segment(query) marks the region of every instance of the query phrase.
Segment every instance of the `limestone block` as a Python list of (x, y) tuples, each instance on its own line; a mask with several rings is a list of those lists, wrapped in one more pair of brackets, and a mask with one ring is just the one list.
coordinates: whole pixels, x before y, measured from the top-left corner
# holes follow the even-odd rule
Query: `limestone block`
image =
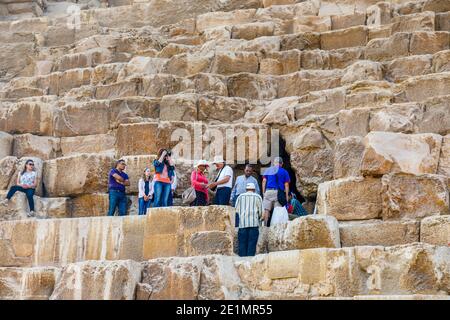
[(382, 181), (383, 189), (382, 188), (383, 209), (382, 216), (384, 220), (395, 219), (420, 219), (429, 216), (449, 213), (449, 202), (448, 179), (446, 176), (426, 174), (416, 176), (404, 174), (389, 174), (382, 177)]
[(99, 216), (104, 216), (107, 214), (109, 207), (109, 195), (105, 193), (94, 193), (90, 194), (87, 194), (74, 197), (70, 201), (69, 208), (72, 218), (82, 217)]
[(443, 72), (449, 72), (450, 70), (450, 50), (445, 50), (437, 53), (433, 55), (432, 66), (432, 72), (436, 73)]
[(412, 133), (416, 131), (417, 124), (423, 116), (423, 111), (421, 106), (416, 103), (409, 103), (396, 105), (394, 104), (386, 108), (371, 112), (369, 126), (371, 131), (397, 132), (406, 133)]
[(363, 143), (363, 138), (359, 136), (350, 136), (345, 138), (339, 139), (336, 144), (334, 152), (334, 169), (333, 178), (336, 179), (354, 176), (358, 176), (359, 174), (360, 166), (365, 147)]
[(65, 266), (61, 269), (61, 274), (55, 285), (55, 288), (49, 300), (134, 300), (136, 285), (140, 281), (142, 268), (140, 264), (134, 261), (128, 260), (122, 261), (89, 261), (76, 263)]
[(369, 132), (369, 124), (370, 110), (365, 108), (354, 108), (356, 109), (345, 110), (341, 110), (338, 115), (339, 126), (341, 133), (342, 137), (352, 136), (356, 136), (363, 137)]
[(280, 46), (280, 50), (283, 51), (296, 49), (301, 50), (312, 50), (321, 48), (321, 34), (313, 32), (303, 32), (305, 33), (290, 34), (282, 36)]
[(77, 195), (87, 193), (107, 191), (107, 186), (108, 174), (113, 165), (113, 159), (110, 155), (83, 154), (73, 156), (63, 157), (52, 160), (48, 160), (44, 162), (44, 172), (43, 181), (49, 196), (62, 196)]
[(409, 135), (400, 133), (380, 132), (371, 132), (364, 138), (365, 149), (361, 165), (361, 172), (366, 175), (382, 175), (391, 172), (398, 172), (415, 174), (436, 173), (439, 159), (442, 137), (434, 134), (423, 134)]
[(431, 71), (432, 55), (423, 55), (421, 56), (414, 56), (399, 58), (392, 61), (387, 64), (386, 69), (386, 78), (390, 81), (396, 82), (400, 82), (409, 78), (407, 77), (424, 75), (432, 72)]
[[(183, 53), (172, 57), (167, 63), (165, 68), (165, 72), (179, 76), (186, 76), (193, 75), (200, 72), (209, 72), (211, 64), (212, 58), (212, 54), (204, 54), (206, 55), (197, 54)], [(175, 93), (176, 90), (172, 90), (169, 92)], [(156, 83), (155, 87), (158, 85)]]
[(71, 103), (66, 104), (56, 112), (54, 121), (55, 135), (66, 137), (82, 135), (104, 134), (108, 132), (110, 124), (109, 121), (109, 104), (105, 101), (92, 101), (94, 102)]
[(247, 99), (235, 97), (224, 97), (212, 95), (201, 95), (198, 100), (198, 121), (211, 122), (234, 122), (243, 119), (247, 112), (260, 105), (261, 103)]
[(39, 218), (70, 218), (71, 214), (69, 210), (69, 198), (60, 197), (56, 198), (50, 198), (36, 197), (35, 195), (35, 204), (36, 216)]
[(14, 136), (13, 151), (13, 155), (19, 158), (29, 156), (37, 157), (46, 160), (51, 159), (57, 157), (60, 151), (60, 139), (52, 137), (45, 137), (37, 136), (30, 134), (23, 134)]
[[(222, 233), (193, 234), (205, 231), (225, 232), (232, 236), (230, 221), (235, 212), (233, 208), (224, 206), (211, 206), (205, 207), (186, 208), (184, 207), (162, 208), (155, 208), (149, 209), (146, 218), (144, 248), (144, 258), (149, 259), (157, 257), (180, 256), (186, 256), (194, 252), (210, 251), (217, 252), (216, 246), (222, 244), (221, 250), (225, 249), (228, 254), (232, 254), (232, 241), (228, 242), (227, 237)], [(198, 243), (200, 238), (211, 238), (222, 239), (219, 244)]]
[(364, 61), (358, 61), (346, 68), (344, 75), (342, 77), (341, 82), (343, 85), (348, 84), (361, 80), (383, 80), (383, 76), (382, 65), (377, 62), (368, 61), (362, 60)]
[(196, 26), (197, 31), (201, 32), (207, 29), (215, 27), (231, 25), (236, 25), (251, 22), (256, 12), (256, 9), (249, 9), (245, 10), (239, 10), (231, 12), (210, 12), (202, 14), (197, 17)]
[(18, 160), (16, 157), (10, 156), (9, 156), (2, 158), (0, 161), (0, 190), (2, 190), (7, 189), (11, 179), (12, 178), (17, 166)]
[(117, 81), (123, 81), (130, 77), (138, 75), (152, 74), (163, 73), (168, 59), (163, 58), (159, 58), (140, 56), (136, 56), (131, 59), (120, 71), (117, 76)]
[(172, 121), (196, 121), (198, 117), (197, 113), (198, 111), (197, 105), (198, 105), (198, 94), (189, 94), (181, 93), (174, 95), (167, 95), (162, 98), (160, 104), (160, 113), (159, 117), (161, 120)]
[(230, 97), (240, 97), (250, 99), (273, 99), (277, 97), (277, 83), (273, 78), (265, 76), (246, 73), (241, 73), (236, 75), (230, 76), (228, 79), (228, 91)]
[(422, 10), (425, 11), (444, 12), (450, 11), (450, 5), (448, 2), (439, 0), (427, 0), (423, 5), (423, 6)]
[(416, 32), (412, 33), (410, 43), (410, 52), (412, 55), (425, 54), (435, 53), (439, 51), (449, 49), (449, 32), (428, 32), (424, 31), (422, 32)]
[(423, 102), (424, 108), (422, 119), (417, 124), (418, 128), (418, 132), (430, 132), (445, 135), (450, 132), (450, 120), (448, 116), (447, 116), (450, 109), (450, 104), (449, 95), (444, 95), (442, 96), (429, 98)]
[(241, 39), (250, 40), (261, 37), (266, 36), (273, 36), (275, 31), (276, 26), (274, 22), (269, 21), (267, 22), (261, 22), (249, 23), (245, 24), (233, 25), (231, 31), (231, 39)]
[(446, 135), (448, 136), (443, 137), (443, 139), (440, 157), (439, 159), (438, 174), (445, 175), (449, 177), (450, 177), (450, 135)]
[(113, 99), (123, 97), (134, 96), (138, 95), (137, 89), (137, 82), (134, 78), (129, 80), (123, 81), (112, 84), (100, 85), (96, 85), (95, 95), (95, 99), (100, 100)]
[(295, 4), (296, 2), (296, 0), (263, 0), (262, 3), (263, 3), (263, 7), (265, 8), (276, 5), (282, 5)]
[(233, 241), (231, 236), (228, 232), (222, 231), (201, 231), (192, 234), (189, 240), (189, 247), (190, 249), (189, 256), (194, 255), (206, 255), (210, 254), (233, 255)]
[(17, 268), (12, 267), (8, 268), (0, 268), (0, 298), (7, 300), (47, 300), (53, 292), (55, 284), (59, 274), (59, 269), (51, 267), (23, 268)]
[(408, 221), (392, 221), (370, 220), (365, 221), (348, 221), (340, 223), (339, 227), (341, 243), (343, 247), (363, 246), (368, 245), (389, 246), (419, 242), (419, 231), (420, 223), (412, 220)]
[(436, 30), (443, 31), (450, 31), (450, 13), (448, 12), (444, 12), (446, 13), (437, 13), (436, 16)]
[(433, 216), (427, 217), (421, 220), (420, 229), (420, 241), (431, 244), (442, 246), (448, 246), (450, 243), (450, 215), (444, 215), (442, 216)]
[(450, 94), (449, 84), (450, 84), (450, 72), (444, 72), (442, 73), (425, 75), (423, 76), (411, 77), (399, 84), (399, 85), (396, 89), (395, 102), (423, 101), (431, 97), (446, 95)]
[(328, 216), (312, 215), (310, 216), (300, 217), (286, 223), (273, 226), (269, 229), (268, 238), (268, 244), (269, 252), (278, 251), (315, 248), (325, 247), (332, 248), (340, 247), (338, 223), (334, 217)]
[(12, 155), (13, 141), (13, 136), (5, 132), (1, 132), (0, 130), (0, 159), (2, 159), (5, 157), (10, 156)]
[(331, 31), (321, 33), (320, 41), (321, 45), (320, 48), (323, 50), (327, 50), (343, 48), (351, 47), (364, 46), (366, 45), (368, 40), (367, 37), (368, 33), (368, 29), (364, 26), (358, 26), (341, 30)]
[(331, 18), (328, 16), (321, 17), (315, 16), (296, 16), (293, 21), (293, 33), (310, 32), (322, 32), (331, 30), (331, 24), (332, 26)]
[(400, 15), (392, 18), (391, 23), (393, 23), (392, 30), (393, 33), (400, 32), (426, 31), (435, 31), (435, 13), (431, 11), (426, 11), (424, 12), (407, 15)]
[(409, 54), (409, 39), (410, 35), (407, 33), (397, 33), (388, 38), (373, 39), (368, 42), (365, 49), (365, 59), (374, 61), (378, 61), (391, 60), (399, 57), (408, 56)]
[(356, 26), (365, 25), (366, 19), (366, 13), (360, 12), (354, 12), (356, 13), (341, 15), (332, 15), (331, 18), (331, 29), (333, 30), (344, 29)]
[(301, 67), (301, 57), (302, 53), (298, 50), (287, 50), (289, 51), (275, 52), (267, 53), (264, 58), (260, 59), (260, 66), (259, 73), (264, 74), (271, 74), (276, 75), (287, 74), (299, 71)]
[(350, 177), (321, 183), (318, 188), (318, 193), (317, 206), (318, 214), (332, 215), (339, 220), (360, 220), (376, 218), (380, 217), (382, 207), (381, 194), (382, 188), (381, 179), (356, 177)]
[(62, 156), (69, 156), (78, 154), (83, 153), (114, 153), (115, 137), (109, 134), (100, 134), (96, 135), (92, 135), (72, 137), (61, 137), (61, 150)]
[(212, 63), (211, 72), (226, 75), (243, 72), (257, 73), (258, 69), (258, 64), (259, 62), (258, 57), (255, 53), (247, 52), (217, 52)]
[(367, 25), (370, 26), (378, 26), (388, 24), (391, 22), (391, 17), (392, 19), (391, 12), (391, 3), (387, 2), (380, 2), (368, 7), (366, 11), (367, 19)]
[(110, 125), (111, 129), (115, 129), (122, 123), (124, 123), (131, 118), (133, 119), (140, 118), (156, 119), (159, 118), (160, 112), (160, 98), (142, 97), (127, 97), (115, 99), (110, 101)]
[(48, 103), (37, 101), (20, 101), (11, 107), (8, 112), (8, 116), (6, 120), (6, 131), (13, 133), (27, 133), (50, 136), (53, 134), (53, 107)]

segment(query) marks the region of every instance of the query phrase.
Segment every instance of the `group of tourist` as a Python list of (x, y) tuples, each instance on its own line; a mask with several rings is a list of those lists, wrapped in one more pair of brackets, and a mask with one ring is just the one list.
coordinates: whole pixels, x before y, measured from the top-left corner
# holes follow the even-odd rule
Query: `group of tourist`
[[(213, 163), (218, 171), (215, 178), (211, 183), (207, 176), (208, 162), (204, 160), (197, 161), (191, 174), (191, 186), (195, 192), (195, 198), (189, 205), (194, 206), (207, 206), (210, 202), (210, 197), (214, 196), (213, 205), (230, 205), (236, 208), (236, 225), (238, 229), (239, 256), (250, 256), (255, 255), (260, 225), (270, 226), (270, 216), (275, 208), (286, 208), (291, 220), (297, 217), (307, 215), (308, 211), (304, 208), (315, 204), (315, 199), (308, 199), (304, 207), (288, 189), (291, 181), (289, 174), (283, 167), (283, 161), (281, 157), (276, 157), (273, 161), (272, 166), (265, 171), (262, 178), (262, 187), (260, 191), (258, 180), (253, 175), (253, 167), (249, 164), (245, 165), (244, 174), (237, 177), (233, 187), (233, 169), (227, 165), (222, 156), (215, 156)], [(157, 158), (153, 161), (154, 175), (149, 167), (145, 168), (138, 182), (139, 215), (145, 215), (148, 208), (166, 207), (173, 205), (174, 192), (177, 186), (177, 177), (170, 149), (160, 149), (157, 154)], [(108, 216), (113, 216), (117, 208), (119, 216), (126, 216), (127, 208), (126, 186), (130, 186), (129, 177), (126, 172), (126, 162), (121, 158), (109, 173), (108, 181), (109, 203)], [(23, 171), (18, 175), (16, 185), (11, 187), (6, 197), (0, 204), (7, 205), (9, 201), (17, 191), (25, 193), (27, 197), (30, 209), (28, 216), (35, 216), (33, 196), (37, 185), (37, 177), (33, 160), (27, 160)]]

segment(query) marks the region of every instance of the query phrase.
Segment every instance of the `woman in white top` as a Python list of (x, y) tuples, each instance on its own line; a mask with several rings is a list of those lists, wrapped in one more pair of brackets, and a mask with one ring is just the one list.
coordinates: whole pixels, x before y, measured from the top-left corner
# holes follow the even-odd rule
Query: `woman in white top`
[(147, 210), (150, 206), (151, 202), (151, 200), (153, 197), (153, 185), (151, 177), (151, 170), (148, 168), (146, 168), (143, 175), (140, 179), (138, 183), (139, 196), (139, 215), (145, 215)]
[(29, 205), (30, 211), (27, 215), (31, 217), (35, 215), (34, 208), (34, 202), (33, 197), (37, 184), (37, 178), (36, 174), (33, 160), (30, 159), (26, 161), (24, 170), (18, 175), (17, 180), (17, 184), (11, 187), (7, 195), (6, 199), (1, 202), (2, 205), (7, 206), (9, 201), (17, 191), (25, 193), (27, 197)]

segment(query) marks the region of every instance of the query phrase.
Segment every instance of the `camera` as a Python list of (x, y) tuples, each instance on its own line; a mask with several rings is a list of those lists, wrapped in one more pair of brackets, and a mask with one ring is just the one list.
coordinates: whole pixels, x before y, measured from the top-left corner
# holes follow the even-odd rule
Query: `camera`
[(166, 155), (170, 157), (172, 154), (171, 150), (169, 149), (166, 150), (167, 154)]

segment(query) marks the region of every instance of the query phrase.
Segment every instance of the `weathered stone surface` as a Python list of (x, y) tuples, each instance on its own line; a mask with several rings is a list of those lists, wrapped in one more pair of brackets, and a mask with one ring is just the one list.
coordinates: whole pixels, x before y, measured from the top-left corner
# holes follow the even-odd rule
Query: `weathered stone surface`
[(105, 193), (93, 193), (89, 194), (81, 195), (75, 197), (70, 200), (69, 209), (70, 213), (73, 218), (83, 217), (98, 216), (104, 216), (107, 214), (109, 207), (109, 195)]
[(450, 243), (450, 215), (445, 215), (443, 216), (433, 216), (427, 217), (421, 220), (420, 229), (420, 241), (431, 244), (443, 246), (448, 246)]
[(376, 61), (390, 60), (398, 57), (405, 56), (409, 54), (409, 33), (397, 33), (392, 36), (388, 38), (373, 39), (368, 42), (365, 49), (365, 58), (369, 60)]
[(419, 232), (420, 222), (412, 220), (408, 221), (392, 221), (368, 220), (366, 221), (348, 221), (339, 223), (340, 239), (343, 247), (349, 247), (367, 245), (388, 246), (412, 243), (419, 241)]
[(51, 136), (53, 132), (53, 107), (48, 103), (30, 100), (31, 101), (21, 101), (13, 105), (8, 111), (8, 116), (6, 119), (6, 131), (12, 133), (28, 133)]
[(339, 126), (341, 133), (341, 137), (356, 136), (365, 137), (369, 131), (369, 126), (370, 110), (365, 108), (356, 108), (349, 110), (343, 110), (339, 112), (338, 116)]
[(450, 95), (446, 95), (428, 99), (423, 102), (424, 108), (422, 119), (417, 124), (418, 128), (418, 132), (431, 132), (443, 135), (446, 135), (450, 133), (450, 120), (448, 116), (447, 116), (450, 109)]
[(5, 157), (10, 156), (12, 155), (13, 139), (14, 139), (13, 136), (5, 132), (0, 132), (0, 159), (2, 159)]
[(412, 33), (410, 43), (410, 53), (414, 55), (422, 54), (435, 53), (439, 51), (449, 49), (449, 32), (423, 32), (416, 32)]
[(321, 46), (320, 46), (322, 50), (327, 50), (343, 48), (351, 47), (364, 46), (367, 44), (367, 31), (366, 27), (362, 26), (357, 26), (346, 29), (326, 32), (322, 33), (320, 38)]
[(407, 79), (408, 77), (415, 76), (425, 75), (426, 74), (431, 73), (432, 61), (432, 55), (422, 55), (418, 56), (403, 57), (396, 59), (388, 63), (386, 67), (386, 79), (396, 82), (400, 82)]
[(417, 176), (404, 174), (390, 174), (383, 176), (382, 181), (383, 188), (382, 192), (383, 204), (382, 218), (386, 220), (403, 218), (408, 219), (420, 219), (428, 216), (444, 214), (448, 214), (449, 210), (449, 202), (448, 179), (446, 176), (427, 174)]
[(53, 219), (8, 221), (0, 222), (0, 244), (2, 248), (0, 255), (0, 266), (54, 266), (88, 260), (111, 260), (130, 259), (138, 261), (142, 261), (142, 252), (145, 217), (141, 216), (132, 216), (128, 217), (104, 217), (69, 219)]
[(379, 62), (365, 61), (358, 61), (347, 68), (344, 74), (341, 79), (341, 82), (343, 85), (352, 83), (361, 80), (374, 80), (376, 81), (383, 80), (383, 75), (382, 66)]
[(354, 176), (358, 176), (360, 172), (360, 167), (363, 154), (365, 149), (362, 137), (356, 136), (351, 136), (344, 138), (340, 139), (336, 144), (334, 152), (334, 170), (333, 175), (334, 179), (336, 179)]
[(432, 66), (432, 72), (436, 73), (443, 72), (449, 72), (450, 70), (450, 50), (445, 50), (437, 53), (433, 55)]
[[(407, 103), (405, 104), (391, 105), (387, 107), (371, 112), (369, 126), (371, 131), (393, 132), (408, 133), (413, 133), (417, 131), (417, 123), (422, 123), (423, 119), (423, 110), (422, 106), (416, 103)], [(433, 130), (423, 132), (435, 132)], [(420, 118), (422, 121), (419, 121)]]
[(352, 220), (371, 219), (380, 217), (382, 208), (381, 201), (381, 194), (382, 188), (381, 179), (356, 177), (350, 177), (321, 183), (318, 188), (317, 210), (319, 214), (331, 215), (340, 220)]
[(339, 228), (337, 220), (333, 217), (329, 216), (312, 215), (298, 218), (283, 224), (278, 224), (270, 228), (268, 232), (268, 246), (269, 252), (278, 251), (315, 248), (319, 248), (323, 247), (330, 248), (336, 248), (340, 247), (339, 232)]
[(332, 22), (329, 16), (320, 17), (316, 16), (296, 16), (293, 21), (293, 33), (310, 32), (322, 32), (331, 30)]
[[(182, 207), (170, 208), (159, 208), (149, 209), (147, 214), (145, 227), (144, 254), (144, 259), (149, 259), (157, 257), (178, 256), (188, 256), (198, 252), (217, 252), (217, 250), (225, 250), (220, 254), (230, 254), (232, 250), (231, 242), (228, 246), (228, 238), (223, 234), (218, 233), (198, 234), (204, 231), (213, 231), (226, 232), (231, 236), (232, 234), (230, 221), (235, 212), (232, 207), (220, 206), (198, 207), (186, 208)], [(202, 243), (201, 246), (198, 242), (199, 237), (215, 237), (222, 238), (223, 246), (213, 242)]]
[(1, 299), (10, 300), (47, 300), (53, 292), (56, 280), (59, 274), (59, 269), (51, 267), (23, 268), (14, 268), (0, 268), (0, 295)]
[(49, 300), (134, 300), (135, 296), (135, 289), (137, 284), (140, 280), (142, 267), (139, 263), (129, 260), (122, 261), (89, 261), (70, 264), (61, 269), (61, 274), (56, 283), (52, 294)]
[(434, 134), (426, 134), (408, 135), (399, 133), (377, 132), (371, 132), (364, 138), (365, 149), (361, 165), (361, 172), (366, 175), (382, 175), (391, 172), (398, 172), (415, 174), (436, 173), (439, 159), (439, 155), (441, 147), (442, 137)]
[(393, 23), (392, 28), (392, 33), (401, 32), (424, 31), (435, 31), (435, 13), (430, 11), (426, 11), (424, 12), (407, 15), (402, 15), (396, 16), (392, 18), (391, 23)]
[(17, 166), (18, 160), (16, 157), (10, 156), (9, 156), (2, 158), (0, 161), (0, 190), (5, 189), (7, 189), (11, 179), (12, 178)]
[(23, 134), (14, 136), (13, 151), (13, 155), (19, 158), (24, 157), (30, 157), (28, 156), (37, 157), (46, 160), (54, 158), (58, 156), (60, 152), (60, 139), (52, 137), (43, 137), (37, 136), (30, 134)]
[(446, 176), (450, 177), (450, 135), (446, 135), (448, 136), (443, 137), (443, 139), (440, 157), (439, 159), (438, 174), (446, 175)]
[(222, 231), (201, 231), (192, 234), (191, 238), (189, 240), (189, 244), (192, 248), (190, 254), (191, 255), (203, 255), (214, 254), (233, 255), (233, 241), (231, 236), (228, 232)]
[(84, 153), (105, 153), (114, 154), (115, 137), (113, 135), (105, 134), (99, 134), (97, 135), (92, 135), (72, 137), (62, 137), (60, 142), (61, 146), (61, 150), (62, 156), (69, 156)]
[(83, 154), (70, 156), (44, 161), (44, 172), (43, 181), (45, 185), (47, 193), (51, 196), (60, 196), (77, 195), (85, 193), (98, 192), (105, 192), (107, 188), (108, 171), (113, 167), (113, 159), (110, 155)]
[(228, 75), (242, 72), (257, 73), (259, 61), (257, 56), (255, 53), (247, 52), (217, 52), (213, 60), (211, 68), (211, 72), (221, 74)]

